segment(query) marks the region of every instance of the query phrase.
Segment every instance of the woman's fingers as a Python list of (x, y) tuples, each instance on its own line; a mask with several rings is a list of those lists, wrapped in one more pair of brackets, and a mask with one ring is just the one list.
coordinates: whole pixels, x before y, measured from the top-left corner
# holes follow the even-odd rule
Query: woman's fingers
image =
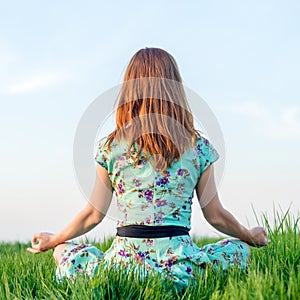
[(32, 253), (37, 253), (44, 252), (54, 247), (55, 245), (53, 241), (53, 238), (54, 234), (46, 232), (42, 232), (40, 233), (34, 234), (31, 241), (31, 248), (27, 248), (29, 249), (28, 251)]
[(271, 242), (268, 238), (266, 229), (264, 227), (263, 230), (263, 234), (265, 238), (265, 245), (267, 245)]
[(36, 254), (40, 253), (41, 251), (31, 248), (27, 248), (27, 251), (31, 253)]
[(39, 234), (34, 234), (34, 235), (31, 242), (32, 246), (31, 248), (28, 248), (33, 250), (29, 252), (35, 251), (34, 252), (36, 253), (34, 254), (42, 252), (42, 248), (41, 250), (43, 239), (43, 233), (37, 233)]
[(269, 244), (270, 242), (269, 238), (268, 240), (266, 229), (262, 227), (255, 227), (250, 230), (252, 237), (252, 242), (253, 246), (258, 247), (265, 246)]
[(40, 239), (41, 235), (39, 234), (34, 234), (34, 235), (31, 242), (32, 242), (32, 245), (37, 245), (38, 243), (36, 242)]

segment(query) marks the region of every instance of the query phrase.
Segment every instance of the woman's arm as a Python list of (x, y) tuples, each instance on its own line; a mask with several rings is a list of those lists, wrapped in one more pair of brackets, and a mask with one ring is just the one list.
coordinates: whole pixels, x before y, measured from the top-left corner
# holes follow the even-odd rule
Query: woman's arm
[(92, 229), (103, 220), (111, 203), (113, 191), (107, 171), (97, 163), (96, 178), (94, 188), (89, 201), (82, 211), (81, 210), (69, 225), (64, 228), (59, 234), (40, 233), (34, 235), (32, 241), (32, 247), (27, 250), (34, 253), (46, 251), (66, 241), (82, 235), (86, 233)]
[(218, 230), (226, 234), (239, 239), (248, 243), (249, 245), (262, 246), (266, 245), (268, 242), (267, 236), (264, 228), (260, 227), (256, 227), (249, 230), (237, 221), (233, 215), (225, 209), (223, 207), (219, 199), (217, 190), (215, 185), (214, 174), (214, 169), (212, 164), (202, 174), (196, 187), (196, 191), (204, 216), (209, 223)]

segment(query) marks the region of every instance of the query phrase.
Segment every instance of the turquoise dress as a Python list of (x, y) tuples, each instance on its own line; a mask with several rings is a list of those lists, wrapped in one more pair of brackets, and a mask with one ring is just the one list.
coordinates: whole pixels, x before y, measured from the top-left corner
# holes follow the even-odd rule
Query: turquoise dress
[[(129, 151), (126, 142), (113, 142), (109, 151), (105, 145), (106, 137), (100, 140), (95, 159), (97, 163), (107, 170), (116, 196), (118, 209), (118, 218), (117, 227), (134, 224), (153, 226), (154, 231), (156, 226), (169, 225), (177, 225), (191, 228), (191, 207), (195, 188), (202, 173), (214, 162), (219, 158), (219, 154), (207, 138), (202, 136), (197, 139), (195, 147), (190, 148), (183, 153), (180, 160), (176, 161), (163, 173), (155, 171), (142, 152), (139, 160), (135, 165), (133, 157), (137, 154), (133, 146)], [(250, 248), (243, 242), (237, 239), (225, 239), (216, 243), (207, 245), (201, 248), (194, 244), (189, 235), (158, 238), (133, 238), (116, 236), (108, 250), (104, 253), (91, 244), (78, 244), (72, 243), (67, 246), (61, 256), (56, 271), (57, 280), (67, 277), (73, 280), (78, 272), (85, 272), (91, 276), (96, 275), (99, 264), (121, 266), (129, 269), (133, 267), (139, 269), (144, 269), (148, 273), (154, 271), (165, 275), (181, 286), (186, 286), (190, 277), (195, 279), (198, 269), (204, 269), (208, 264), (224, 270), (235, 265), (241, 268), (246, 268)]]

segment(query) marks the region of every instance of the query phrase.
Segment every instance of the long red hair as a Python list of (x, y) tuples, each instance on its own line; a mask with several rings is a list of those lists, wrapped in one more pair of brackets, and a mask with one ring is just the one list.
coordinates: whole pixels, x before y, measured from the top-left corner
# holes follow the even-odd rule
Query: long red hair
[(182, 154), (187, 148), (195, 145), (196, 137), (200, 135), (200, 132), (194, 128), (193, 116), (189, 107), (184, 89), (182, 83), (182, 79), (176, 62), (172, 55), (162, 49), (156, 48), (144, 48), (135, 53), (131, 59), (126, 69), (123, 82), (117, 102), (116, 115), (116, 129), (107, 136), (108, 149), (113, 141), (123, 139), (129, 141), (129, 149), (136, 142), (138, 149), (136, 149), (136, 162), (140, 157), (140, 149), (144, 152), (145, 156), (149, 159), (150, 155), (154, 157), (154, 167), (164, 171), (175, 160), (179, 160)]

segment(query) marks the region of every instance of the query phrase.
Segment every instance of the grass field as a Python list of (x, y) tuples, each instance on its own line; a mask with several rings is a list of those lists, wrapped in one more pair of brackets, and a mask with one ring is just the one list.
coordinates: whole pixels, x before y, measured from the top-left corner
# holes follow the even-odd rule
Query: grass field
[[(251, 248), (252, 252), (248, 272), (244, 273), (236, 269), (231, 270), (226, 274), (208, 268), (205, 273), (197, 282), (192, 284), (184, 291), (180, 293), (170, 281), (162, 281), (159, 276), (154, 276), (143, 282), (132, 273), (127, 278), (124, 273), (109, 269), (102, 269), (99, 276), (95, 277), (91, 280), (87, 278), (82, 278), (73, 284), (67, 281), (59, 284), (55, 281), (55, 267), (52, 257), (52, 251), (37, 255), (30, 254), (25, 249), (30, 245), (17, 243), (11, 244), (4, 243), (0, 244), (0, 299), (142, 299), (269, 299), (300, 299), (300, 248), (299, 219), (293, 218), (287, 213), (280, 215), (276, 212), (276, 220), (274, 228), (270, 228), (267, 218), (263, 216), (262, 225), (267, 228), (271, 242), (266, 248)], [(104, 252), (111, 245), (112, 237), (101, 244), (92, 242)], [(205, 239), (194, 241), (200, 246), (217, 240)]]

